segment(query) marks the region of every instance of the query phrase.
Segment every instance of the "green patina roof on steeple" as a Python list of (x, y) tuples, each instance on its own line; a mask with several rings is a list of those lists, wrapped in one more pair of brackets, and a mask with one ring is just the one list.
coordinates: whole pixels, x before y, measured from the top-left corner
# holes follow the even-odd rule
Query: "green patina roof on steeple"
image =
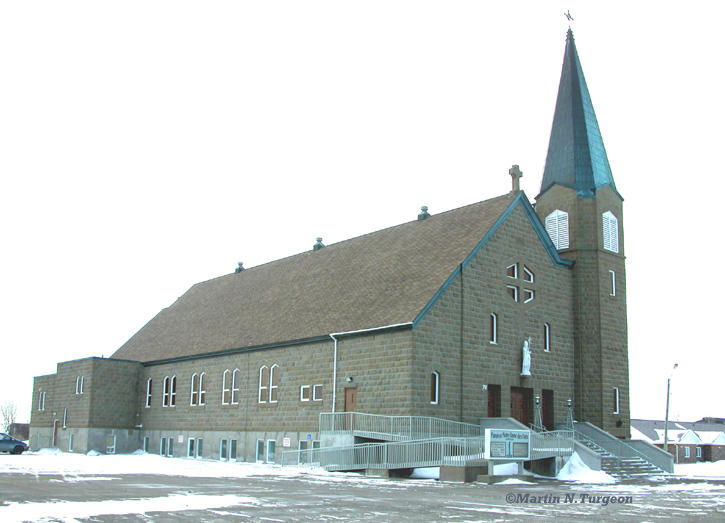
[(594, 197), (596, 189), (608, 185), (617, 192), (601, 135), (576, 48), (572, 32), (570, 28), (567, 33), (567, 42), (549, 145), (540, 195), (555, 184), (576, 189), (578, 197)]

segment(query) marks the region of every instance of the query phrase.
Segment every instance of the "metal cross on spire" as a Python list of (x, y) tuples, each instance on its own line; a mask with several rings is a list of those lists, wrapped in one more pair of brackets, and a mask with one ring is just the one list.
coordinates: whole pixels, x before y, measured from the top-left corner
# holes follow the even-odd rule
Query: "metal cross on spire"
[(570, 13), (570, 12), (568, 9), (566, 13), (564, 13), (564, 14), (568, 21), (573, 21), (574, 19)]

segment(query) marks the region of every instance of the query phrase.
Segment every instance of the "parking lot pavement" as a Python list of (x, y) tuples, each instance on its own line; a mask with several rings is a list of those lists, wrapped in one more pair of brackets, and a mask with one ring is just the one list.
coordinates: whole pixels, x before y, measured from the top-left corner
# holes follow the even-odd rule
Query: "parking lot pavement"
[(93, 475), (75, 476), (16, 474), (0, 474), (0, 521), (68, 520), (113, 522), (122, 521), (301, 521), (474, 521), (486, 520), (515, 521), (554, 516), (558, 521), (602, 520), (625, 521), (649, 519), (689, 521), (723, 521), (725, 517), (725, 481), (703, 481), (671, 478), (661, 482), (640, 481), (606, 485), (565, 484), (548, 480), (534, 480), (535, 484), (453, 484), (427, 480), (384, 480), (352, 475), (330, 477), (313, 475), (293, 477), (258, 476), (245, 478), (196, 478), (154, 475)]

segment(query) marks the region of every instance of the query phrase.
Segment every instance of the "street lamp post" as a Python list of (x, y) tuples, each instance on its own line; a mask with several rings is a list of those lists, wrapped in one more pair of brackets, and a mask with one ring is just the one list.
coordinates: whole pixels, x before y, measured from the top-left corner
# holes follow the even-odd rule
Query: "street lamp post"
[(668, 440), (668, 422), (669, 414), (670, 392), (670, 383), (674, 372), (677, 368), (679, 364), (675, 363), (668, 377), (667, 382), (667, 387), (666, 410), (664, 430), (664, 450), (669, 453)]

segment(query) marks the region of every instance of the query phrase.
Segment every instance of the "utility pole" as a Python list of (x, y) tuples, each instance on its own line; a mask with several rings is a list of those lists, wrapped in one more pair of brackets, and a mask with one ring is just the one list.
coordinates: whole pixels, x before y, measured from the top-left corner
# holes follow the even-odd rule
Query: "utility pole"
[(667, 387), (666, 410), (664, 430), (664, 450), (669, 453), (668, 446), (668, 422), (669, 414), (670, 392), (670, 384), (673, 373), (677, 368), (679, 364), (675, 363), (668, 377), (667, 382)]

